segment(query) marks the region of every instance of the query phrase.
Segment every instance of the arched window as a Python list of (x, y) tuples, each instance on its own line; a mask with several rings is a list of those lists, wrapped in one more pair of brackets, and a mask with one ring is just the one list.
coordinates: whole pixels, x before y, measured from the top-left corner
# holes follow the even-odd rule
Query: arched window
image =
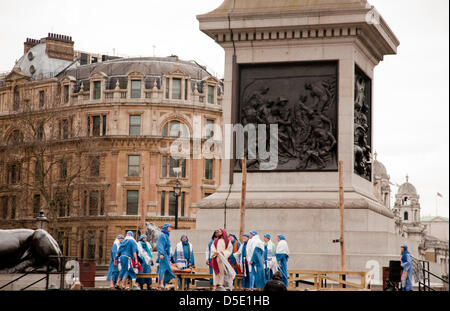
[(408, 220), (408, 212), (404, 212), (404, 220)]
[(177, 138), (178, 137), (182, 137), (186, 138), (189, 136), (189, 132), (187, 126), (184, 124), (176, 120), (175, 120), (167, 122), (163, 127), (162, 130), (162, 136), (167, 137), (173, 137)]

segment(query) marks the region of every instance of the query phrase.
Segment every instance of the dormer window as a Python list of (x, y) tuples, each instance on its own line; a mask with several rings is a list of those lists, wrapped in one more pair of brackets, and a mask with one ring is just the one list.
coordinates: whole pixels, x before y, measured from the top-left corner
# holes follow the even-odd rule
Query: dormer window
[(131, 83), (131, 98), (141, 98), (141, 80), (132, 80)]
[(101, 97), (101, 81), (94, 81), (93, 99), (96, 100), (100, 99)]
[(68, 103), (69, 101), (69, 85), (64, 85), (64, 103)]
[(181, 99), (181, 79), (177, 78), (173, 78), (172, 81), (172, 99)]
[(211, 85), (208, 85), (208, 95), (207, 93), (208, 103), (210, 104), (214, 104), (215, 87)]

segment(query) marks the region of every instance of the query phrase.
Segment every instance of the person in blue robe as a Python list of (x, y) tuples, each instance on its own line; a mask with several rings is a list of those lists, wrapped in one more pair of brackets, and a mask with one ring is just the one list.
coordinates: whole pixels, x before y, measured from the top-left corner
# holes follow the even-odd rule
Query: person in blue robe
[(118, 263), (116, 259), (117, 253), (121, 243), (125, 237), (121, 234), (119, 234), (115, 240), (112, 247), (110, 251), (110, 264), (108, 269), (107, 280), (110, 281), (110, 286), (111, 288), (115, 288), (117, 286), (117, 282), (119, 274)]
[(172, 228), (171, 224), (165, 223), (161, 231), (161, 233), (158, 239), (157, 246), (158, 257), (157, 258), (157, 263), (159, 263), (158, 268), (159, 288), (164, 289), (166, 284), (176, 277), (173, 273), (170, 262), (170, 256), (171, 248), (169, 236)]
[(129, 277), (132, 281), (132, 285), (134, 290), (139, 289), (136, 284), (136, 274), (134, 268), (137, 267), (138, 261), (137, 254), (138, 256), (138, 247), (137, 243), (134, 239), (134, 235), (132, 231), (128, 231), (124, 240), (120, 244), (116, 257), (117, 260), (119, 260), (121, 267), (118, 279), (118, 283), (122, 283), (122, 288), (126, 288), (126, 283)]
[(252, 230), (254, 231), (250, 231), (250, 245), (249, 247), (251, 252), (250, 267), (251, 265), (250, 272), (250, 289), (260, 289), (264, 288), (266, 281), (264, 267), (264, 261), (263, 256), (264, 248), (264, 244), (259, 237), (256, 231)]
[[(142, 273), (151, 273), (151, 267), (153, 264), (152, 248), (150, 244), (147, 240), (147, 235), (143, 234), (142, 234), (139, 239), (138, 246), (139, 250), (138, 259), (142, 267)], [(150, 287), (152, 283), (152, 279), (150, 278), (138, 278), (137, 282), (142, 290), (145, 284), (147, 284), (147, 290), (150, 290)]]
[(286, 286), (287, 288), (288, 284), (288, 275), (287, 264), (289, 257), (289, 250), (287, 242), (285, 236), (281, 234), (277, 234), (278, 240), (278, 242), (275, 255), (279, 266), (279, 270), (282, 274), (282, 281)]
[[(187, 235), (183, 234), (180, 239), (180, 241), (177, 245), (172, 256), (173, 263), (177, 266), (179, 270), (183, 270), (190, 269), (195, 267), (195, 262), (193, 246), (189, 241)], [(190, 280), (186, 279), (185, 282), (185, 290), (189, 284)], [(181, 279), (178, 280), (179, 287), (181, 287)]]
[[(211, 246), (218, 234), (218, 230), (214, 230), (213, 234), (210, 241), (207, 246), (206, 253), (205, 251), (206, 260), (206, 264), (209, 268), (209, 274), (213, 275), (213, 269), (211, 263)], [(213, 278), (209, 279), (210, 287), (214, 286), (213, 285)]]
[(272, 280), (273, 275), (272, 266), (272, 259), (275, 255), (275, 246), (271, 240), (271, 238), (270, 234), (265, 234), (264, 237), (264, 263), (266, 280)]
[(232, 244), (232, 253), (229, 257), (228, 260), (231, 265), (234, 269), (237, 274), (240, 274), (241, 272), (239, 266), (235, 257), (234, 254), (236, 254), (239, 250), (241, 246), (241, 244), (238, 240), (236, 236), (233, 234), (229, 234), (229, 238)]
[(403, 245), (401, 248), (401, 255), (402, 253), (401, 261), (401, 265), (403, 269), (401, 280), (402, 280), (402, 291), (412, 291), (412, 279), (413, 271), (412, 258), (408, 250), (408, 249), (407, 245)]
[(242, 238), (243, 243), (241, 244), (241, 248), (235, 256), (239, 256), (240, 254), (240, 268), (243, 275), (242, 282), (242, 288), (246, 289), (250, 289), (250, 273), (249, 264), (247, 258), (247, 247), (250, 236), (248, 233), (245, 233)]

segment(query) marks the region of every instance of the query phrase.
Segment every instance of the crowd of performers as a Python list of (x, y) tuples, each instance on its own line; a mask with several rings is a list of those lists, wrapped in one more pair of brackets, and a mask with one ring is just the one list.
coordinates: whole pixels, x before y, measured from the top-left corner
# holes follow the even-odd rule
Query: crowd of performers
[[(242, 275), (242, 288), (249, 290), (268, 290), (268, 287), (286, 290), (288, 283), (287, 263), (289, 258), (289, 249), (285, 237), (281, 234), (277, 234), (277, 244), (273, 243), (269, 234), (265, 234), (262, 240), (256, 231), (252, 230), (241, 237), (242, 244), (234, 234), (228, 234), (225, 229), (217, 229), (213, 234), (205, 252), (206, 264), (209, 268), (209, 272), (213, 277), (210, 281), (210, 285), (213, 290), (219, 290), (232, 289), (236, 274)], [(165, 223), (162, 229), (156, 245), (157, 253), (155, 261), (152, 254), (152, 246), (147, 240), (147, 236), (143, 233), (136, 242), (132, 231), (127, 232), (126, 236), (118, 235), (111, 249), (111, 256), (107, 279), (111, 282), (111, 288), (121, 289), (128, 288), (127, 284), (131, 278), (132, 289), (150, 289), (152, 278), (137, 278), (135, 273), (151, 273), (151, 267), (157, 264), (158, 283), (156, 288), (164, 289), (171, 280), (176, 278), (174, 272), (191, 272), (195, 266), (194, 249), (187, 235), (183, 234), (176, 247), (172, 248), (169, 237), (172, 229), (171, 224)], [(180, 280), (177, 281), (180, 287)]]

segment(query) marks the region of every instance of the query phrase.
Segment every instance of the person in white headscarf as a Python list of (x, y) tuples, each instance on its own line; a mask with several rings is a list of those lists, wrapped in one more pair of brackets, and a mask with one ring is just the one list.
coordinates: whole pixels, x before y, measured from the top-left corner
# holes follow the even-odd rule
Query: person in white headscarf
[(253, 230), (249, 232), (251, 237), (247, 246), (247, 252), (249, 260), (250, 268), (250, 289), (262, 289), (265, 285), (266, 281), (264, 267), (264, 244), (255, 230)]
[(283, 234), (278, 234), (277, 236), (278, 238), (278, 242), (275, 255), (277, 259), (279, 267), (279, 269), (282, 274), (282, 281), (287, 287), (288, 285), (287, 262), (289, 258), (289, 248), (287, 242)]

